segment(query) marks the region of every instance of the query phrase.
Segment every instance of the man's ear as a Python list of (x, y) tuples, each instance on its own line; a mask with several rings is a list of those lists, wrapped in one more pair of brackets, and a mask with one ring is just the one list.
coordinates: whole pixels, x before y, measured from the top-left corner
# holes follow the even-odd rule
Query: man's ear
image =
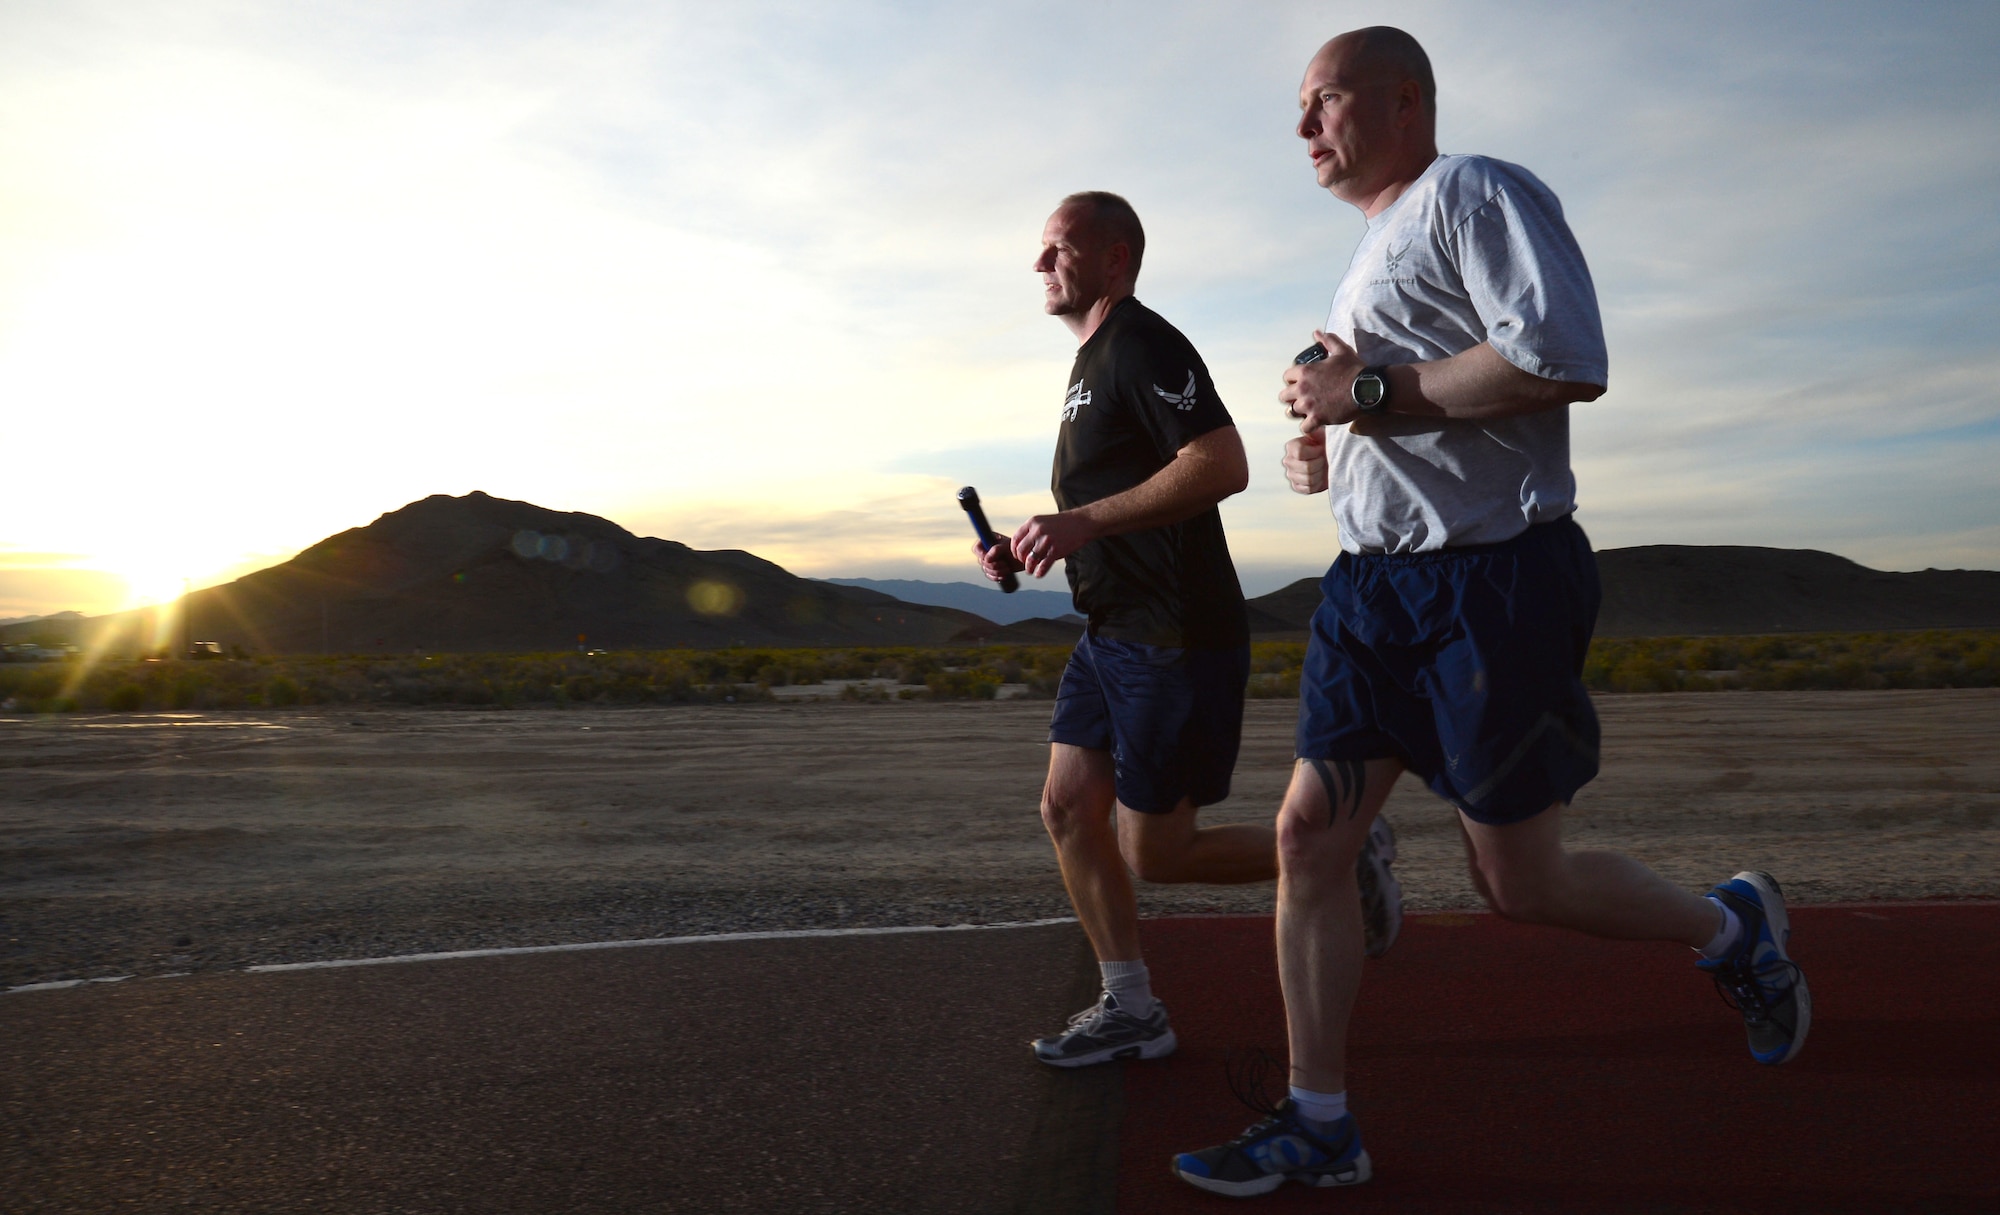
[(1399, 85), (1396, 117), (1398, 126), (1409, 126), (1424, 115), (1424, 105), (1421, 86), (1414, 80), (1405, 80)]
[(1113, 243), (1106, 251), (1105, 265), (1109, 277), (1113, 279), (1124, 279), (1130, 276), (1132, 258), (1130, 246), (1123, 241)]

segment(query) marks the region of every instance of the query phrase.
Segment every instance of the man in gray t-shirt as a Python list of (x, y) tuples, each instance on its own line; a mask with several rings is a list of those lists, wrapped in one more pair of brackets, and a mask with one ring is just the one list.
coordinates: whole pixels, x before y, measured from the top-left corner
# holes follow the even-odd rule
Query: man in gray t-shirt
[(1373, 1168), (1346, 1105), (1346, 1030), (1362, 968), (1354, 861), (1395, 780), (1410, 771), (1455, 808), (1480, 894), (1502, 916), (1613, 938), (1684, 941), (1743, 1014), (1753, 1059), (1775, 1065), (1796, 1055), (1810, 1024), (1810, 993), (1786, 951), (1789, 928), (1781, 889), (1766, 873), (1743, 871), (1699, 897), (1616, 852), (1566, 850), (1560, 824), (1570, 800), (1597, 771), (1598, 724), (1580, 676), (1600, 597), (1593, 555), (1575, 522), (1567, 407), (1599, 398), (1608, 379), (1601, 324), (1588, 269), (1552, 192), (1525, 169), (1482, 157), (1439, 155), (1435, 143), (1435, 88), (1424, 50), (1402, 30), (1374, 26), (1329, 41), (1307, 66), (1298, 127), (1322, 188), (1362, 210), (1369, 224), (1314, 346), (1286, 371), (1280, 399), (1302, 432), (1286, 446), (1284, 473), (1298, 493), (1329, 492), (1343, 552), (1323, 581), (1302, 677), (1295, 770), (1279, 816), (1278, 962), (1288, 1016), (1291, 1093), (1235, 1141), (1174, 1158), (1175, 1172), (1199, 1188), (1242, 1197), (1295, 1181), (1322, 1187), (1366, 1182)]
[[(1590, 274), (1553, 194), (1526, 169), (1485, 157), (1437, 155), (1394, 201), (1372, 216), (1335, 296), (1325, 331), (1343, 340), (1361, 366), (1438, 364), (1477, 349), (1503, 383), (1519, 377), (1543, 408), (1463, 419), (1406, 411), (1396, 399), (1359, 434), (1343, 427), (1313, 429), (1324, 438), (1328, 480), (1343, 489), (1331, 498), (1343, 550), (1357, 554), (1425, 551), (1509, 540), (1530, 525), (1561, 519), (1576, 506), (1569, 457), (1567, 398), (1589, 400), (1602, 393), (1607, 373), (1603, 334)], [(1339, 380), (1341, 363), (1335, 361), (1316, 378)]]

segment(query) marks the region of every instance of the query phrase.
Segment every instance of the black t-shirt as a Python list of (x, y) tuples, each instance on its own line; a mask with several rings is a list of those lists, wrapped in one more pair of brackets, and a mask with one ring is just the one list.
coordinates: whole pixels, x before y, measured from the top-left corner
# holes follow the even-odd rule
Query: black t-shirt
[[(1191, 440), (1232, 423), (1196, 350), (1180, 331), (1130, 296), (1118, 303), (1077, 354), (1064, 404), (1051, 486), (1059, 509), (1073, 509), (1135, 487), (1162, 470)], [(1214, 648), (1242, 645), (1248, 640), (1247, 614), (1216, 506), (1179, 523), (1091, 541), (1066, 560), (1066, 569), (1075, 604), (1088, 615), (1093, 635), (1157, 645)]]

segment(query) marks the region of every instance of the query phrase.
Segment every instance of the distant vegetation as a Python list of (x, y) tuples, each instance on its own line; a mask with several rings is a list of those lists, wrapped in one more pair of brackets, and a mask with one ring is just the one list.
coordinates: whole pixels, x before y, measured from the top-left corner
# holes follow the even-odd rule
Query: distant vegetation
[[(446, 705), (508, 707), (742, 702), (773, 699), (772, 688), (844, 681), (842, 699), (991, 699), (1003, 684), (1024, 685), (1029, 696), (1053, 697), (1068, 651), (1067, 646), (988, 646), (984, 647), (678, 650), (581, 654), (256, 658), (237, 661), (57, 662), (0, 664), (0, 701), (9, 710), (43, 712), (240, 709), (313, 705)], [(1596, 692), (2000, 687), (2000, 630), (1964, 630), (1903, 633), (1799, 634), (1763, 637), (1600, 639), (1591, 646), (1584, 681)], [(1254, 643), (1250, 696), (1267, 699), (1296, 697), (1305, 645), (1297, 642)]]
[(34, 711), (222, 709), (359, 704), (519, 707), (737, 702), (771, 699), (772, 688), (840, 681), (892, 681), (889, 685), (850, 682), (842, 691), (848, 699), (930, 698), (947, 699), (993, 698), (1003, 683), (1025, 684), (1030, 695), (1052, 696), (1067, 654), (1067, 647), (996, 646), (957, 648), (743, 649), (583, 653), (255, 658), (230, 662), (118, 661), (87, 666), (82, 662), (0, 665), (0, 700)]
[[(1884, 632), (1715, 637), (1599, 638), (1592, 642), (1585, 664), (1584, 683), (1595, 693), (1829, 689), (1964, 688), (2000, 686), (2000, 630), (1936, 630), (1917, 632)], [(1296, 696), (1305, 643), (1260, 643), (1253, 646), (1252, 696)]]
[(2000, 630), (1933, 631), (1646, 639), (1601, 639), (1593, 643), (1586, 663), (1585, 682), (1594, 691), (1625, 692), (2000, 687)]

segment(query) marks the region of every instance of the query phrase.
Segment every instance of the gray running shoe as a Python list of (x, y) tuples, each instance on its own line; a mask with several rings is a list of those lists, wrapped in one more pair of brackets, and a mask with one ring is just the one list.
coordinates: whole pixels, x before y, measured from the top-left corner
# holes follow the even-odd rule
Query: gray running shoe
[(1402, 892), (1391, 868), (1396, 855), (1395, 833), (1386, 817), (1377, 814), (1357, 861), (1357, 877), (1360, 893), (1366, 955), (1379, 958), (1391, 947), (1399, 934), (1403, 919)]
[(1315, 1187), (1351, 1186), (1370, 1180), (1373, 1166), (1350, 1115), (1327, 1127), (1308, 1127), (1289, 1098), (1273, 1104), (1266, 1094), (1267, 1081), (1279, 1070), (1267, 1053), (1258, 1050), (1226, 1059), (1228, 1081), (1237, 1098), (1265, 1116), (1227, 1144), (1175, 1156), (1171, 1170), (1192, 1186), (1233, 1197), (1245, 1197), (1277, 1190), (1288, 1180)]
[(1141, 1019), (1120, 1007), (1115, 995), (1106, 991), (1096, 1005), (1071, 1017), (1063, 1034), (1035, 1040), (1032, 1045), (1037, 1059), (1052, 1066), (1074, 1068), (1119, 1059), (1150, 1059), (1168, 1055), (1176, 1049), (1177, 1041), (1163, 1004), (1156, 999), (1151, 1014)]
[(1324, 1133), (1305, 1128), (1288, 1097), (1269, 1110), (1266, 1116), (1227, 1144), (1175, 1156), (1171, 1170), (1188, 1183), (1204, 1190), (1233, 1197), (1244, 1197), (1269, 1193), (1289, 1180), (1313, 1187), (1349, 1186), (1367, 1182), (1372, 1176), (1372, 1161), (1362, 1146), (1352, 1115), (1346, 1116)]
[(1783, 1064), (1797, 1055), (1808, 1035), (1811, 1017), (1811, 996), (1804, 974), (1788, 954), (1790, 928), (1784, 896), (1776, 879), (1762, 871), (1743, 871), (1712, 889), (1709, 896), (1735, 911), (1743, 925), (1743, 937), (1728, 957), (1697, 962), (1715, 981), (1725, 1000), (1740, 1011), (1745, 1022), (1750, 1052), (1757, 1062), (1772, 1065)]

